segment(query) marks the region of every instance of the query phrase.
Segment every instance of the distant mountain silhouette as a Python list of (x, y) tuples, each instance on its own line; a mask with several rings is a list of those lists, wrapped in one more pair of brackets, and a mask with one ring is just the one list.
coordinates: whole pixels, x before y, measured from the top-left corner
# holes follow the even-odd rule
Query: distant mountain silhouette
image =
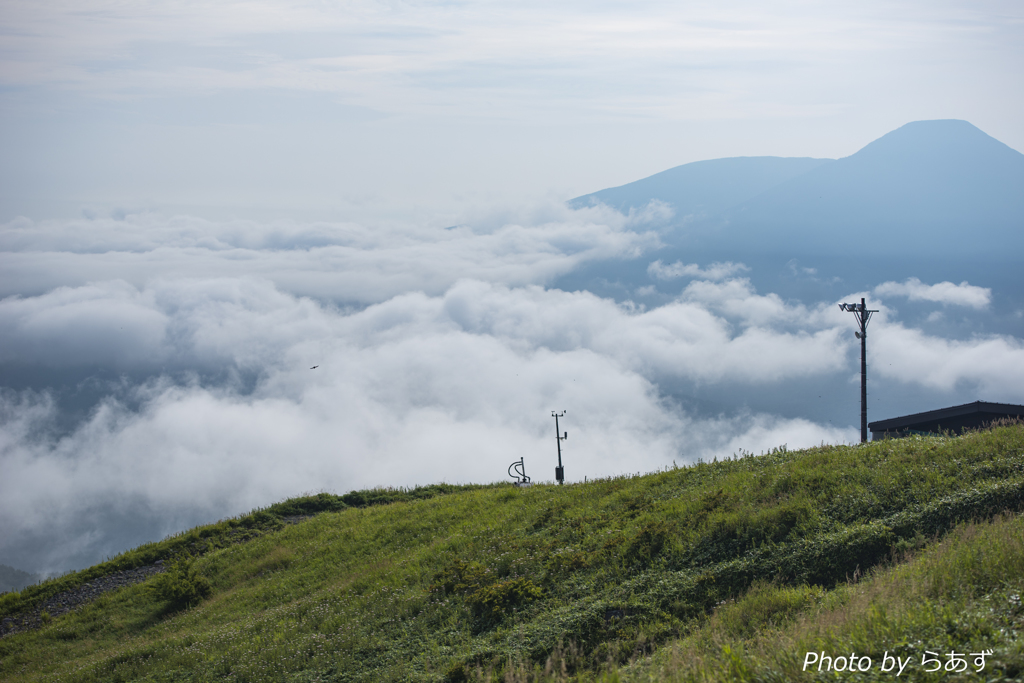
[(980, 253), (1022, 244), (1024, 228), (1024, 156), (963, 120), (912, 122), (888, 134), (850, 156), (811, 170), (737, 206), (725, 217), (737, 239), (759, 246), (798, 241), (807, 249), (822, 252), (852, 250), (865, 254), (885, 250), (913, 250), (919, 253), (943, 253), (952, 250)]
[(0, 564), (0, 593), (11, 591), (17, 591), (40, 581), (40, 576), (22, 571), (4, 564)]
[(673, 206), (676, 219), (717, 215), (737, 205), (810, 170), (834, 162), (829, 159), (768, 157), (738, 157), (695, 162), (676, 167), (619, 187), (606, 189), (570, 200), (570, 205), (574, 208), (605, 204), (625, 214), (642, 208), (655, 199)]
[(723, 159), (687, 164), (617, 188), (612, 188), (571, 200), (575, 207), (600, 201), (625, 213), (655, 199), (672, 204), (677, 211), (668, 241), (720, 255), (729, 251), (786, 254), (851, 255), (987, 255), (1003, 257), (1024, 246), (1024, 156), (963, 120), (914, 121), (882, 137), (847, 158), (835, 160), (760, 157)]

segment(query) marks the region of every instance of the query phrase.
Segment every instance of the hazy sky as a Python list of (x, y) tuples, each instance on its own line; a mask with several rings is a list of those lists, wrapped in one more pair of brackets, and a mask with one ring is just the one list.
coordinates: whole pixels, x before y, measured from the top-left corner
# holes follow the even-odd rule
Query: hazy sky
[(693, 160), (742, 155), (842, 157), (909, 120), (963, 118), (1017, 150), (1024, 147), (1024, 5), (1012, 1), (702, 2), (314, 2), (52, 1), (6, 0), (0, 10), (0, 218), (76, 216), (83, 210), (185, 210), (248, 217), (379, 218), (396, 216), (442, 222), (462, 209), (550, 194), (561, 199), (620, 184)]
[[(538, 481), (554, 475), (551, 410), (567, 410), (566, 473), (570, 480), (655, 469), (736, 452), (857, 440), (859, 371), (852, 321), (825, 293), (794, 300), (756, 288), (749, 263), (661, 260), (658, 204), (627, 218), (603, 206), (571, 210), (564, 200), (691, 161), (737, 155), (842, 157), (913, 119), (964, 118), (1013, 148), (1024, 149), (1024, 6), (1014, 2), (535, 3), (531, 2), (6, 2), (0, 9), (0, 563), (51, 573), (83, 566), (145, 541), (308, 491), (503, 479), (507, 465), (521, 457)], [(867, 296), (881, 311), (872, 322), (872, 405), (911, 412), (980, 399), (1024, 403), (1024, 345), (1005, 321), (1024, 319), (1021, 297), (952, 272), (948, 281), (911, 273), (847, 290), (843, 300)], [(628, 261), (640, 264), (639, 279), (617, 301), (557, 284), (581, 269)], [(843, 288), (831, 274), (793, 263), (793, 275)]]

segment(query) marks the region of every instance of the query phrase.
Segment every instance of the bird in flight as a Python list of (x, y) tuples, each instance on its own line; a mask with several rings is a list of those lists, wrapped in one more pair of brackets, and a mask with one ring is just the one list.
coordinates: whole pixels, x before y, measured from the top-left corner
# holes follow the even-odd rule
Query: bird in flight
[(311, 369), (315, 369), (319, 367), (318, 365), (315, 365), (310, 368)]

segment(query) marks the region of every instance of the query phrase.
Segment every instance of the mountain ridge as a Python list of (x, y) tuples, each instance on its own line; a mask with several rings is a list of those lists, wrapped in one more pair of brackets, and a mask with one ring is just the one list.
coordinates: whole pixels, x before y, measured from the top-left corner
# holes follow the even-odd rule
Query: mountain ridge
[(573, 207), (604, 203), (626, 214), (656, 199), (676, 208), (675, 216), (661, 227), (670, 242), (716, 251), (726, 248), (868, 255), (883, 250), (940, 255), (951, 252), (984, 255), (1005, 254), (1005, 248), (1024, 247), (1024, 155), (963, 120), (953, 120), (913, 121), (875, 140), (849, 156), (835, 160), (777, 157), (739, 157), (693, 162), (618, 187), (605, 189), (569, 201)]
[(681, 165), (624, 185), (581, 196), (569, 201), (574, 209), (603, 203), (625, 213), (639, 209), (652, 200), (658, 200), (672, 205), (679, 217), (695, 214), (720, 212), (820, 165), (834, 162), (834, 160), (805, 157), (736, 157), (699, 161)]
[[(794, 240), (825, 251), (834, 237), (855, 230), (860, 240), (875, 240), (895, 248), (910, 248), (932, 252), (944, 251), (947, 246), (934, 240), (956, 241), (968, 233), (994, 241), (1019, 242), (1024, 221), (1024, 156), (963, 120), (911, 122), (826, 167), (812, 169), (739, 205), (725, 217), (741, 239), (766, 245), (768, 233), (772, 240)], [(956, 248), (972, 250), (972, 246), (989, 247), (973, 240)]]

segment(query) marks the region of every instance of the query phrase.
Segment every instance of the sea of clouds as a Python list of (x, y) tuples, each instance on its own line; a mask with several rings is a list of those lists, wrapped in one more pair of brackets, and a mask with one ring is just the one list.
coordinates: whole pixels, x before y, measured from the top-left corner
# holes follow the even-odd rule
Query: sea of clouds
[[(305, 492), (502, 480), (509, 463), (521, 458), (536, 481), (552, 480), (555, 457), (550, 410), (566, 410), (564, 456), (569, 481), (657, 469), (747, 451), (858, 441), (855, 412), (829, 423), (772, 411), (770, 399), (753, 410), (744, 395), (769, 396), (788, 387), (854, 381), (859, 367), (851, 317), (830, 301), (800, 302), (756, 291), (744, 263), (663, 263), (656, 258), (660, 238), (645, 215), (626, 217), (601, 207), (574, 211), (554, 202), (511, 212), (478, 213), (456, 226), (225, 221), (148, 213), (63, 221), (14, 220), (0, 227), (0, 367), (11, 380), (0, 391), (0, 563), (50, 573), (81, 567), (142, 542)], [(849, 300), (869, 295), (881, 310), (872, 321), (873, 372), (879, 381), (943, 392), (965, 387), (992, 400), (1013, 400), (1024, 381), (1024, 344), (1012, 336), (991, 334), (952, 340), (905, 325), (885, 302), (922, 301), (974, 310), (989, 306), (991, 291), (965, 283), (924, 283), (912, 278), (849, 294)], [(655, 306), (559, 289), (551, 284), (584, 264), (647, 258), (650, 283), (675, 283), (673, 297)], [(685, 399), (717, 387), (735, 399), (736, 410), (698, 411)], [(85, 385), (92, 400), (84, 411), (68, 422), (68, 397), (80, 395)]]

